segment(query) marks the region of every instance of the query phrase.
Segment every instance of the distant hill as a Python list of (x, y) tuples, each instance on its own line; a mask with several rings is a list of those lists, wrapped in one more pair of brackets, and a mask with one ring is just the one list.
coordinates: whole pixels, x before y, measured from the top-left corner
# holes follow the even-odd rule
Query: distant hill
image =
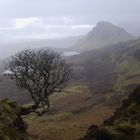
[(38, 48), (48, 48), (55, 49), (59, 50), (68, 48), (68, 47), (72, 46), (78, 42), (82, 37), (83, 39), (83, 36), (71, 36), (69, 37), (53, 39), (22, 39), (10, 41), (7, 40), (7, 41), (1, 43), (0, 41), (0, 49), (1, 47), (0, 55), (0, 59), (9, 57), (10, 56), (15, 54), (15, 53), (24, 49), (31, 48), (31, 49)]
[(104, 121), (104, 124), (99, 127), (95, 125), (93, 125), (88, 129), (87, 134), (82, 138), (78, 140), (139, 140), (140, 138), (140, 119), (139, 121), (140, 115), (140, 85), (129, 95), (128, 99), (123, 100), (121, 107), (117, 109), (112, 117)]
[(112, 23), (101, 21), (103, 22), (99, 22), (95, 28), (93, 28), (93, 30), (88, 33), (85, 38), (80, 40), (73, 48), (73, 50), (81, 51), (85, 51), (94, 49), (103, 47), (111, 45), (117, 43), (126, 41), (130, 40), (134, 38), (132, 35), (127, 32), (122, 28), (112, 24)]
[(11, 80), (10, 78), (6, 76), (0, 75), (0, 92), (1, 90), (0, 95), (0, 99), (2, 99), (6, 98), (11, 99), (18, 102), (18, 103), (22, 104), (29, 103), (31, 100), (30, 95), (24, 90), (19, 89), (16, 85), (15, 81)]
[(132, 88), (136, 85), (140, 83), (140, 39), (135, 39), (137, 40), (133, 40), (112, 45), (105, 48), (102, 48), (81, 53), (80, 55), (74, 56), (70, 59), (68, 60), (74, 64), (76, 73), (76, 77), (78, 80), (82, 80), (85, 84), (86, 81), (93, 93), (99, 93), (111, 91), (116, 92), (123, 92), (124, 94), (124, 90)]

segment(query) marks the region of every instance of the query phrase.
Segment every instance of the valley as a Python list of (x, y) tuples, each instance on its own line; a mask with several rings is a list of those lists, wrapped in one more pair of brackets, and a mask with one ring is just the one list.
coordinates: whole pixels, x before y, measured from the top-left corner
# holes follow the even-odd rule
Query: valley
[[(121, 104), (123, 99), (128, 97), (140, 83), (140, 38), (135, 39), (134, 37), (121, 28), (109, 23), (104, 22), (100, 22), (92, 31), (88, 33), (82, 41), (80, 45), (75, 43), (74, 51), (72, 47), (65, 48), (61, 48), (61, 52), (68, 52), (63, 56), (68, 64), (72, 64), (74, 74), (72, 79), (69, 83), (67, 87), (62, 90), (62, 92), (56, 92), (49, 96), (50, 103), (50, 111), (39, 117), (33, 113), (22, 117), (23, 119), (28, 125), (27, 131), (31, 140), (76, 140), (82, 138), (85, 140), (91, 140), (86, 138), (88, 128), (92, 125), (102, 126), (105, 120), (110, 118), (114, 113), (114, 112)], [(28, 107), (32, 102), (30, 95), (26, 90), (22, 90), (16, 87), (16, 83), (7, 76), (0, 74), (0, 99), (8, 98), (17, 102), (24, 107)], [(0, 71), (3, 72), (3, 67), (1, 64)], [(47, 49), (45, 46), (43, 49)], [(96, 44), (95, 39), (97, 42)]]

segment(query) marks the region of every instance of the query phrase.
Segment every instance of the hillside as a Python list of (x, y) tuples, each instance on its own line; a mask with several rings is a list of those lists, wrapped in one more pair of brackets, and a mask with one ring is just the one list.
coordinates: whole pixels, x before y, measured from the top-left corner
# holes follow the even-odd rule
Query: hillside
[(81, 39), (73, 48), (73, 50), (81, 51), (85, 51), (95, 49), (100, 48), (111, 45), (116, 43), (123, 42), (130, 40), (134, 38), (132, 35), (127, 32), (122, 28), (112, 24), (112, 23), (101, 21), (103, 22), (99, 22), (96, 27), (92, 28), (94, 29), (88, 33), (85, 38)]
[(99, 126), (93, 125), (88, 129), (87, 134), (82, 138), (78, 140), (139, 140), (140, 138), (140, 119), (139, 121), (140, 115), (140, 85), (129, 95), (128, 99), (123, 100), (121, 107), (117, 109), (112, 117), (104, 121), (103, 125)]
[(110, 91), (117, 92), (124, 92), (125, 89), (132, 89), (136, 85), (140, 83), (140, 57), (139, 59), (140, 53), (140, 39), (135, 39), (137, 40), (133, 40), (125, 42), (112, 45), (106, 48), (102, 48), (97, 50), (88, 51), (81, 54), (77, 56), (75, 56), (69, 60), (70, 62), (74, 63), (76, 75), (78, 80), (82, 81), (88, 85), (93, 93), (98, 93)]
[[(25, 122), (29, 125), (27, 130), (31, 137), (35, 140), (56, 140), (75, 140), (81, 137), (83, 137), (87, 130), (92, 124), (96, 125), (100, 125), (108, 118), (112, 115), (115, 108), (121, 103), (121, 99), (127, 96), (140, 82), (140, 72), (139, 70), (140, 66), (139, 57), (140, 43), (140, 39), (125, 42), (112, 45), (106, 48), (84, 52), (79, 55), (71, 57), (66, 61), (72, 62), (73, 64), (76, 76), (68, 87), (63, 92), (58, 94), (56, 93), (50, 96), (51, 105), (50, 112), (38, 118), (34, 113), (24, 117)], [(8, 77), (0, 77), (0, 90), (4, 92), (0, 92), (0, 98), (8, 97), (28, 106), (30, 102), (30, 98), (28, 96), (23, 96), (25, 92), (20, 90), (16, 88), (15, 82), (11, 81)]]
[(3, 100), (1, 100), (0, 103), (0, 140), (29, 140), (28, 135), (26, 131), (27, 130), (27, 126), (24, 122), (20, 115), (19, 115), (21, 112), (21, 108), (17, 103), (7, 99)]
[[(28, 132), (37, 140), (41, 139), (44, 140), (46, 139), (51, 140), (75, 140), (83, 136), (86, 132), (87, 128), (93, 124), (98, 126), (102, 124), (102, 122), (111, 116), (114, 110), (121, 104), (121, 100), (126, 97), (130, 93), (140, 84), (140, 74), (139, 70), (140, 66), (139, 57), (140, 39), (137, 39), (109, 46), (109, 47), (82, 53), (69, 59), (68, 61), (73, 63), (76, 75), (76, 77), (71, 86), (69, 85), (66, 91), (61, 94), (55, 94), (50, 98), (52, 102), (51, 109), (51, 113), (38, 118), (32, 114), (25, 118), (29, 126)], [(105, 140), (104, 138), (99, 140)], [(36, 121), (36, 123), (33, 122)]]
[(23, 104), (30, 102), (31, 100), (30, 96), (27, 94), (25, 93), (27, 92), (18, 88), (17, 87), (15, 81), (12, 81), (9, 77), (1, 75), (0, 76), (0, 92), (1, 90), (0, 95), (0, 99), (8, 98), (18, 102), (18, 103)]

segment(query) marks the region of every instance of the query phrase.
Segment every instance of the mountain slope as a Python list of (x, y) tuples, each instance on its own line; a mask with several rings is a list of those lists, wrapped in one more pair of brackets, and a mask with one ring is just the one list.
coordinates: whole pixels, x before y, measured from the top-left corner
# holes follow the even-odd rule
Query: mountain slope
[(84, 137), (79, 140), (139, 140), (140, 138), (140, 99), (140, 84), (134, 91), (134, 92), (129, 95), (128, 99), (123, 100), (121, 107), (116, 110), (113, 116), (105, 121), (104, 120), (104, 124), (99, 127), (94, 125), (93, 125), (89, 128), (87, 133), (85, 137)]
[(17, 103), (7, 99), (3, 100), (0, 100), (0, 140), (29, 140), (28, 135), (26, 131), (27, 127), (26, 123), (24, 123), (24, 122), (20, 115), (19, 115), (21, 112), (21, 108), (22, 110), (21, 106), (18, 106)]
[(11, 80), (10, 78), (6, 76), (0, 75), (0, 92), (1, 90), (0, 95), (0, 99), (2, 99), (6, 98), (11, 99), (18, 102), (18, 103), (23, 104), (28, 103), (32, 100), (31, 99), (29, 95), (28, 92), (27, 92), (24, 90), (19, 89), (16, 85), (15, 81)]
[(74, 65), (76, 69), (76, 75), (78, 80), (82, 80), (85, 84), (87, 82), (93, 93), (97, 93), (109, 91), (122, 92), (124, 93), (124, 89), (126, 89), (132, 87), (140, 83), (140, 39), (136, 39), (138, 40), (133, 40), (121, 43), (115, 44), (105, 48), (102, 48), (95, 50), (84, 52), (79, 55), (75, 56), (70, 60), (68, 60), (75, 64)]
[(93, 28), (93, 30), (88, 33), (86, 37), (82, 40), (77, 43), (79, 44), (77, 44), (72, 48), (77, 50), (80, 51), (85, 51), (89, 50), (103, 47), (120, 42), (122, 42), (130, 40), (134, 38), (133, 36), (124, 30), (124, 29), (112, 24), (112, 23), (101, 21), (103, 22), (99, 22), (95, 28)]

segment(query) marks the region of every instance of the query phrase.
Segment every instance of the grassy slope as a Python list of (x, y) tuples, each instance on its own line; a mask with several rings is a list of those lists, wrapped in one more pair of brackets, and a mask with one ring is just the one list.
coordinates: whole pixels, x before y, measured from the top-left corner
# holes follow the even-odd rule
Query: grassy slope
[(140, 85), (129, 95), (128, 99), (123, 100), (121, 107), (116, 110), (113, 116), (105, 121), (104, 124), (99, 127), (98, 127), (94, 125), (89, 128), (87, 133), (85, 137), (84, 137), (79, 140), (139, 140), (140, 138)]
[[(79, 138), (82, 134), (84, 134), (91, 123), (101, 124), (102, 123), (104, 119), (108, 118), (112, 113), (112, 109), (106, 106), (107, 107), (105, 107), (101, 105), (95, 105), (102, 102), (102, 98), (101, 98), (95, 94), (91, 94), (87, 87), (87, 86), (84, 85), (79, 83), (74, 83), (64, 90), (66, 91), (58, 94), (55, 94), (50, 97), (52, 103), (51, 108), (51, 113), (53, 114), (46, 115), (42, 117), (37, 117), (32, 114), (30, 115), (25, 119), (29, 125), (29, 129), (28, 130), (33, 137), (33, 138), (37, 138), (38, 137), (43, 139), (44, 140), (48, 139), (53, 140), (58, 139), (62, 140), (64, 139), (71, 140)], [(30, 100), (23, 100), (27, 98), (22, 98), (18, 95), (23, 95), (24, 92), (19, 91), (16, 87), (15, 83), (12, 81), (7, 77), (1, 77), (0, 87), (1, 91), (3, 91), (1, 95), (0, 94), (1, 98), (7, 97), (25, 103), (29, 101)]]
[[(85, 84), (79, 84), (75, 83), (68, 88), (66, 92), (58, 94), (53, 95), (51, 98), (52, 103), (51, 114), (43, 116), (39, 118), (32, 114), (26, 117), (25, 119), (29, 125), (29, 129), (28, 130), (30, 134), (35, 138), (33, 139), (42, 140), (47, 140), (45, 139), (52, 140), (73, 140), (78, 138), (82, 136), (85, 132), (88, 127), (92, 124), (100, 125), (100, 124), (113, 113), (113, 108), (109, 107), (114, 105), (114, 103), (118, 105), (118, 100), (115, 99), (118, 98), (120, 102), (121, 95), (114, 92), (108, 91), (104, 89), (111, 89), (113, 84), (110, 84), (109, 88), (103, 88), (102, 91), (106, 91), (106, 94), (99, 94), (103, 86), (109, 85), (109, 83), (113, 83), (111, 78), (108, 77), (113, 77), (114, 73), (112, 75), (112, 72), (119, 74), (117, 81), (120, 81), (114, 86), (117, 92), (124, 87), (136, 83), (140, 83), (139, 74), (139, 69), (138, 60), (132, 58), (128, 61), (124, 61), (127, 57), (121, 55), (123, 54), (127, 54), (131, 52), (129, 56), (133, 53), (131, 48), (133, 47), (138, 48), (138, 41), (133, 44), (130, 48), (126, 50), (120, 49), (118, 52), (118, 49), (113, 49), (113, 53), (121, 53), (116, 55), (111, 54), (112, 50), (105, 50), (105, 55), (104, 55), (104, 50), (99, 52), (95, 53), (94, 57), (92, 57), (92, 51), (89, 56), (87, 53), (86, 57), (90, 57), (84, 60), (86, 62), (90, 62), (89, 58), (94, 62), (88, 64), (92, 64), (95, 69), (92, 69), (95, 71), (91, 71), (91, 75), (97, 75), (99, 71), (99, 77), (93, 77), (93, 83), (98, 91), (96, 95), (93, 89), (92, 93)], [(5, 85), (10, 82), (6, 79), (0, 83), (1, 85), (0, 87), (3, 92), (5, 88), (8, 91), (6, 97), (9, 93), (9, 89), (14, 91), (16, 89), (12, 82), (10, 85), (10, 87)], [(100, 58), (96, 63), (94, 61), (96, 58)], [(17, 97), (18, 94), (15, 94), (13, 98)], [(107, 65), (108, 62), (112, 62)], [(80, 66), (82, 63), (80, 61)], [(3, 96), (4, 94), (0, 95)], [(117, 68), (116, 66), (117, 62)], [(87, 69), (86, 65), (85, 66)], [(14, 95), (9, 95), (12, 96)], [(105, 65), (104, 64), (105, 61)], [(114, 66), (115, 63), (115, 67)]]
[(29, 96), (27, 95), (25, 91), (18, 88), (17, 87), (14, 81), (12, 81), (9, 77), (1, 75), (0, 76), (0, 99), (8, 98), (18, 102), (18, 103), (23, 104), (27, 103), (31, 100)]
[(26, 122), (30, 125), (28, 130), (34, 139), (41, 140), (70, 140), (75, 140), (83, 135), (86, 131), (89, 126), (93, 123), (99, 125), (107, 118), (112, 115), (113, 109), (108, 106), (105, 106), (101, 100), (99, 98), (96, 102), (96, 96), (92, 98), (91, 94), (88, 92), (87, 88), (81, 85), (76, 86), (72, 86), (69, 90), (74, 89), (75, 92), (67, 94), (65, 93), (53, 95), (52, 100), (53, 101), (51, 114), (45, 115), (41, 117), (38, 117), (33, 114), (28, 115), (30, 116), (25, 117)]
[(140, 83), (140, 59), (138, 58), (137, 57), (135, 53), (140, 51), (140, 39), (138, 39), (128, 45), (127, 47), (122, 50), (122, 57), (120, 62), (116, 64), (118, 65), (117, 66), (116, 70), (119, 76), (118, 77), (117, 81), (114, 86), (114, 89), (120, 91), (124, 91), (124, 89), (132, 85), (136, 85)]
[(27, 123), (29, 124), (29, 133), (33, 135), (32, 136), (36, 135), (37, 139), (46, 140), (46, 139), (49, 140), (75, 140), (83, 135), (86, 131), (89, 126), (93, 123), (97, 125), (99, 125), (107, 118), (112, 114), (112, 110), (108, 107), (104, 107), (99, 105), (100, 106), (95, 106), (91, 108), (86, 111), (76, 114), (66, 113), (62, 113), (54, 115), (50, 115), (39, 118), (38, 118), (31, 116), (27, 119)]
[(132, 84), (139, 84), (140, 82), (140, 61), (139, 61), (135, 59), (130, 59), (132, 60), (126, 60), (119, 64), (118, 67), (118, 72), (120, 73), (118, 78), (117, 81), (114, 86), (114, 90), (119, 91), (123, 91), (123, 89), (127, 86), (131, 85)]
[(89, 87), (92, 87), (92, 91), (97, 93), (104, 92), (112, 90), (115, 92), (124, 92), (125, 89), (131, 87), (132, 85), (139, 84), (140, 82), (140, 61), (139, 56), (140, 54), (137, 53), (137, 58), (135, 53), (140, 51), (140, 39), (136, 39), (138, 40), (133, 40), (126, 42), (116, 44), (106, 48), (107, 49), (100, 49), (83, 53), (77, 56), (75, 56), (69, 61), (74, 62), (74, 63), (78, 70), (77, 71), (78, 78), (84, 82), (89, 85)]

